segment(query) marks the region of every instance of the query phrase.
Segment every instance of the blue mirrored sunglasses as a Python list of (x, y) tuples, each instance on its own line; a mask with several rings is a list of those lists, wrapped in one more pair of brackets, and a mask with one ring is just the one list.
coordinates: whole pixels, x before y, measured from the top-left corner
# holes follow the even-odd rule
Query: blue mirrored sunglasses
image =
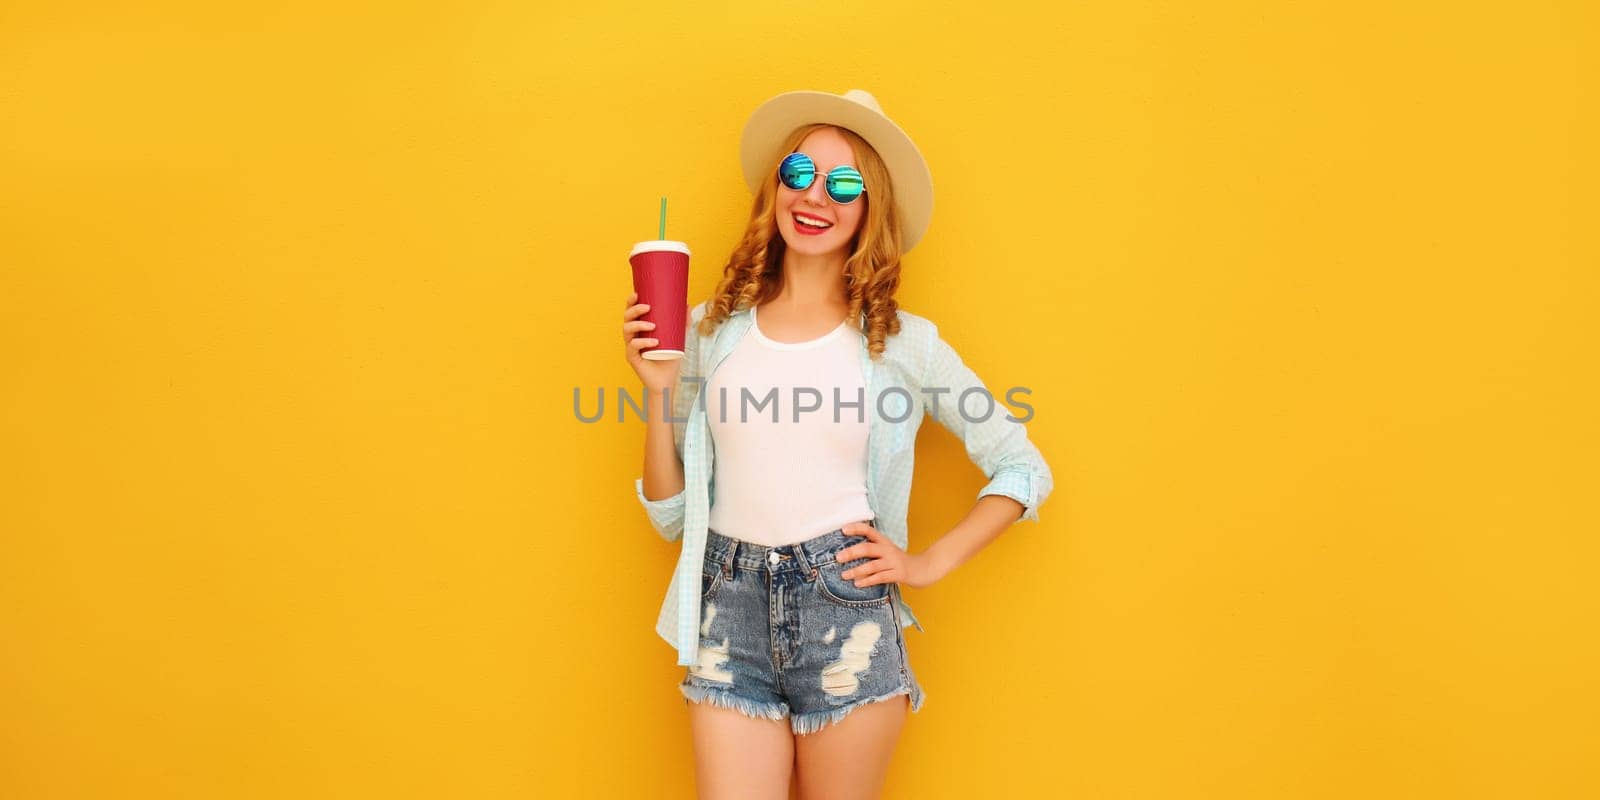
[[(864, 182), (860, 172), (848, 165), (840, 165), (829, 171), (825, 177), (824, 186), (827, 195), (836, 203), (843, 205), (856, 201), (865, 191)], [(796, 152), (785, 156), (778, 168), (778, 176), (783, 185), (792, 190), (803, 191), (811, 186), (817, 175), (817, 165), (807, 154)]]

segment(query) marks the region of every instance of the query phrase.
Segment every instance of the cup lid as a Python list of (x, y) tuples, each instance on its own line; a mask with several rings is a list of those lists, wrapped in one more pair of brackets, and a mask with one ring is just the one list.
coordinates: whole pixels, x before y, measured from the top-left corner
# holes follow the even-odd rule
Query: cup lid
[(691, 255), (688, 247), (685, 242), (670, 240), (652, 240), (640, 242), (634, 245), (629, 255), (630, 258), (642, 252), (663, 251), (670, 251), (679, 252), (687, 256)]

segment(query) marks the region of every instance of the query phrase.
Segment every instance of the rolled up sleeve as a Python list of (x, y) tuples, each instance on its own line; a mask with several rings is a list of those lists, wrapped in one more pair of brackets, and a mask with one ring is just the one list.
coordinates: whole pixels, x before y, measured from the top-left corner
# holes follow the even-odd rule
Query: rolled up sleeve
[[(678, 383), (671, 393), (673, 438), (676, 452), (681, 464), (684, 457), (687, 419), (703, 383), (699, 362), (700, 338), (695, 329), (704, 314), (705, 306), (703, 302), (691, 310), (685, 340), (684, 356), (681, 361)], [(635, 478), (634, 487), (636, 498), (643, 507), (651, 524), (662, 537), (669, 542), (680, 539), (684, 528), (687, 488), (669, 497), (653, 500), (646, 498), (643, 492), (643, 475)]]
[(683, 490), (669, 497), (657, 500), (651, 500), (645, 497), (642, 486), (642, 476), (635, 479), (635, 493), (639, 502), (643, 505), (650, 522), (660, 535), (669, 542), (678, 540), (682, 536), (684, 525), (686, 497), (687, 491)]
[[(961, 440), (971, 460), (989, 480), (976, 496), (1001, 495), (1012, 498), (1024, 507), (1019, 520), (1038, 521), (1038, 509), (1053, 489), (1053, 475), (1041, 452), (1027, 435), (1026, 425), (1012, 417), (1002, 398), (994, 396), (979, 377), (938, 333), (936, 327), (931, 335), (925, 364), (921, 402), (926, 413)], [(992, 410), (985, 418), (983, 412), (991, 409), (985, 394), (994, 400)], [(966, 402), (959, 407), (965, 394)]]

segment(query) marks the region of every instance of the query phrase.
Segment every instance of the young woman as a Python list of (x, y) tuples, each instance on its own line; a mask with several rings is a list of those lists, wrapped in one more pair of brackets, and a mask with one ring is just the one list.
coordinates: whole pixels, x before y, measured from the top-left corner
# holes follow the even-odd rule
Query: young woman
[[(744, 128), (740, 156), (755, 199), (748, 225), (712, 297), (690, 311), (684, 359), (646, 361), (640, 349), (656, 344), (635, 294), (626, 301), (622, 327), (628, 360), (650, 393), (643, 474), (633, 487), (653, 526), (669, 541), (682, 539), (682, 550), (656, 629), (679, 652), (701, 797), (786, 798), (794, 776), (802, 798), (876, 797), (907, 712), (920, 709), (924, 693), (909, 664), (903, 628), (917, 623), (898, 586), (926, 587), (962, 564), (1017, 519), (1031, 519), (1053, 485), (1050, 470), (1024, 431), (927, 320), (897, 307), (902, 257), (922, 237), (932, 211), (931, 177), (915, 145), (865, 91), (788, 92), (761, 105)], [(908, 553), (906, 523), (916, 430), (926, 415), (961, 437), (971, 458), (989, 479), (972, 511), (950, 531), (919, 553)]]

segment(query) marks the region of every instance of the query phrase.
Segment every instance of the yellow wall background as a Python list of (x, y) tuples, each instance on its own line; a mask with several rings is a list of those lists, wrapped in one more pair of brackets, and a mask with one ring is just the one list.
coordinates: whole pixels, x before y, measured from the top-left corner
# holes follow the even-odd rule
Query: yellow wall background
[[(657, 197), (670, 196), (669, 234), (694, 248), (692, 296), (709, 293), (749, 209), (735, 154), (745, 115), (781, 90), (867, 88), (914, 136), (930, 162), (938, 194), (930, 234), (907, 261), (902, 305), (933, 320), (990, 384), (1033, 388), (1031, 429), (1058, 481), (1037, 525), (1019, 525), (939, 585), (907, 593), (928, 628), (908, 635), (928, 703), (908, 726), (888, 783), (891, 797), (1294, 798), (1577, 798), (1597, 795), (1596, 466), (1595, 8), (1591, 3), (1289, 3), (861, 4), (817, 1), (706, 6), (512, 3), (6, 4), (0, 22), (0, 797), (691, 797), (691, 749), (671, 651), (651, 630), (677, 547), (657, 538), (631, 493), (642, 459), (642, 423), (578, 424), (572, 389), (636, 385), (618, 336), (630, 244), (654, 236)], [(924, 426), (910, 524), (916, 550), (966, 513), (983, 479), (947, 431)]]

